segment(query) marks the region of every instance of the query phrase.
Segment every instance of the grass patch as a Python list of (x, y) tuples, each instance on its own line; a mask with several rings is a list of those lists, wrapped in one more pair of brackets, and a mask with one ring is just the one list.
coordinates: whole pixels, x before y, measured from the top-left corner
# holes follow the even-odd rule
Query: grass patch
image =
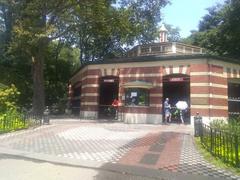
[(237, 168), (225, 163), (220, 159), (211, 155), (211, 153), (204, 148), (201, 143), (200, 138), (195, 138), (195, 144), (197, 148), (200, 153), (204, 158), (205, 160), (214, 165), (218, 168), (220, 168), (231, 172), (237, 175), (240, 175), (240, 168)]

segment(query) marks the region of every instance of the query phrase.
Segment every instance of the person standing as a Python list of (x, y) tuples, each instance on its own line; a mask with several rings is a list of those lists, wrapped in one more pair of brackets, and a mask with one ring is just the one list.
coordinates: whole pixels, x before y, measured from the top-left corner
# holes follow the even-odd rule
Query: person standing
[(165, 116), (164, 121), (165, 123), (169, 122), (170, 124), (171, 120), (171, 111), (170, 113), (171, 107), (169, 103), (169, 98), (166, 98), (164, 102), (164, 112)]
[(119, 101), (115, 98), (112, 103), (112, 105), (115, 111), (115, 117), (113, 118), (118, 119), (118, 109)]

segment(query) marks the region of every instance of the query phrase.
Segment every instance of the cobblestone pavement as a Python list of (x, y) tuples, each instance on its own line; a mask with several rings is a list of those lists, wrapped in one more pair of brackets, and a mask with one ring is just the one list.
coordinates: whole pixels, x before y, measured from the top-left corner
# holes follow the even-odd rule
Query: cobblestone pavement
[(39, 155), (49, 155), (53, 157), (58, 157), (65, 158), (66, 162), (71, 159), (82, 161), (88, 161), (97, 162), (103, 165), (107, 163), (138, 167), (141, 167), (172, 172), (176, 172), (227, 179), (240, 179), (240, 178), (228, 172), (216, 168), (212, 165), (206, 162), (196, 149), (194, 145), (191, 126), (181, 125), (140, 125), (116, 123), (83, 123), (79, 121), (59, 121), (51, 125), (45, 126), (30, 130), (26, 130), (2, 135), (0, 135), (0, 147), (6, 148), (10, 150), (16, 150), (27, 153), (35, 153)]

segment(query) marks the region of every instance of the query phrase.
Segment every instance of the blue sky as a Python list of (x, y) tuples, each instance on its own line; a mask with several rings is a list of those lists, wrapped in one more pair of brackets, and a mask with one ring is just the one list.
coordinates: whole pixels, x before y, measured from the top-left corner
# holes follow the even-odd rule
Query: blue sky
[(224, 2), (224, 0), (171, 0), (171, 4), (166, 6), (163, 10), (163, 19), (163, 23), (171, 24), (171, 25), (179, 27), (181, 29), (180, 33), (181, 37), (186, 37), (190, 35), (190, 31), (195, 29), (196, 31), (198, 28), (198, 24), (201, 19), (207, 12), (206, 8), (210, 7), (216, 4), (216, 3), (220, 3), (220, 4)]

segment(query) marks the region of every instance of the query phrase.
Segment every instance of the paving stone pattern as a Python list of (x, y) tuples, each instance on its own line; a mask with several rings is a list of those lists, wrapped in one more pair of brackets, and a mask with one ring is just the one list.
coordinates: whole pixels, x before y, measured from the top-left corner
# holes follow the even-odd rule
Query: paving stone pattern
[(231, 179), (237, 179), (239, 180), (240, 178), (239, 176), (236, 176), (228, 172), (217, 168), (213, 165), (205, 161), (202, 156), (196, 149), (193, 142), (193, 137), (189, 135), (184, 135), (183, 139), (182, 150), (180, 160), (178, 167), (178, 172), (186, 173), (191, 174), (196, 174), (200, 175), (216, 177), (216, 178)]
[(68, 158), (95, 161), (105, 163), (115, 163), (130, 149), (138, 142), (140, 138), (144, 136), (156, 127), (152, 126), (138, 126), (122, 124), (83, 124), (65, 125), (63, 126), (56, 126), (54, 125), (47, 128), (39, 128), (35, 130), (26, 131), (7, 134), (9, 135), (0, 136), (1, 142), (0, 146), (2, 146), (18, 150), (43, 154), (51, 155)]
[(95, 161), (103, 165), (106, 163), (117, 163), (123, 165), (134, 166), (138, 166), (155, 169), (166, 170), (172, 172), (179, 172), (189, 174), (201, 175), (227, 179), (240, 179), (239, 177), (225, 171), (221, 170), (206, 162), (196, 149), (193, 142), (192, 130), (189, 126), (177, 125), (144, 125), (113, 123), (82, 123), (77, 121), (69, 123), (61, 123), (45, 126), (30, 130), (26, 130), (2, 135), (0, 135), (0, 147), (18, 150), (23, 152), (43, 154), (69, 159)]

